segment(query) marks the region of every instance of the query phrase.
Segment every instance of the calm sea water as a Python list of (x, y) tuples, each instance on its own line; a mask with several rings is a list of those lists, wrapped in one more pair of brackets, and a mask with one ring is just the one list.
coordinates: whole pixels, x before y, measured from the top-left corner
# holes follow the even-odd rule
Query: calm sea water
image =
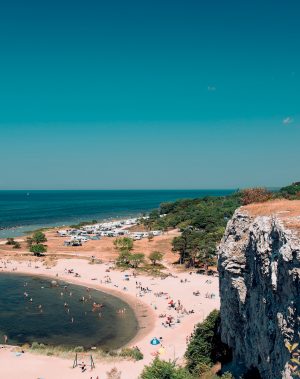
[(219, 196), (226, 195), (233, 192), (233, 190), (125, 190), (103, 190), (100, 191), (0, 191), (0, 230), (0, 237), (11, 237), (19, 235), (27, 231), (39, 228), (45, 226), (54, 226), (67, 224), (94, 219), (100, 220), (112, 218), (138, 215), (158, 207), (160, 203), (185, 198), (192, 198), (208, 196)]
[[(86, 348), (97, 346), (106, 350), (118, 348), (128, 342), (137, 333), (138, 323), (132, 309), (120, 299), (102, 292), (93, 290), (88, 293), (84, 287), (69, 284), (59, 281), (59, 287), (51, 287), (51, 280), (39, 277), (33, 277), (24, 275), (0, 274), (0, 343), (3, 343), (4, 334), (8, 336), (8, 344), (20, 344), (36, 342), (54, 346), (58, 345), (71, 347), (82, 346)], [(93, 301), (104, 304), (101, 313), (101, 318), (98, 311), (93, 313), (92, 306)], [(79, 301), (83, 297), (88, 298), (89, 293), (93, 297), (86, 302)], [(116, 311), (126, 308), (125, 313), (120, 314)], [(27, 291), (28, 297), (23, 295)], [(67, 289), (63, 288), (66, 284)]]

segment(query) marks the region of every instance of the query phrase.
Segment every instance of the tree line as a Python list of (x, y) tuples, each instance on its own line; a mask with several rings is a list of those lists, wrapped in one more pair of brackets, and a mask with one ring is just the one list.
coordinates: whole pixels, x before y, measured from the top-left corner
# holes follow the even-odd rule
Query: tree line
[(197, 266), (202, 267), (207, 271), (209, 265), (215, 264), (216, 258), (216, 248), (224, 233), (228, 221), (232, 216), (235, 210), (240, 206), (258, 202), (265, 202), (271, 200), (284, 198), (289, 200), (300, 199), (300, 182), (296, 182), (288, 186), (282, 188), (278, 191), (270, 191), (264, 188), (252, 188), (236, 191), (235, 193), (225, 196), (197, 198), (195, 199), (183, 199), (172, 202), (162, 203), (158, 209), (154, 210), (150, 213), (148, 218), (141, 218), (139, 222), (145, 226), (147, 230), (153, 230), (158, 229), (164, 231), (171, 229), (178, 228), (181, 234), (173, 239), (172, 244), (173, 251), (179, 254), (179, 263), (191, 267)]

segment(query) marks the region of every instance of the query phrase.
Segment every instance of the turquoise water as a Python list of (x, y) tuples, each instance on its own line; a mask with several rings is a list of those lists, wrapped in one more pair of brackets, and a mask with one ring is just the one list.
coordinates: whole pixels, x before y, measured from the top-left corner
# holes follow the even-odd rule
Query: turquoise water
[(234, 190), (132, 190), (124, 191), (118, 190), (104, 190), (102, 191), (0, 191), (0, 238), (13, 237), (21, 234), (27, 231), (46, 226), (54, 226), (67, 224), (94, 219), (100, 220), (119, 217), (134, 216), (151, 210), (158, 207), (161, 202), (173, 201), (178, 199), (211, 196), (221, 196), (229, 194)]
[[(25, 275), (5, 274), (0, 274), (0, 343), (3, 343), (3, 335), (8, 336), (8, 343), (19, 345), (36, 342), (54, 346), (59, 345), (69, 347), (82, 346), (86, 348), (97, 346), (105, 350), (115, 349), (127, 343), (137, 333), (138, 325), (134, 312), (127, 304), (120, 299), (102, 292), (93, 290), (87, 291), (84, 287), (73, 285), (58, 281), (59, 287), (51, 287), (51, 280), (39, 277), (33, 277)], [(99, 318), (99, 311), (94, 312), (92, 304), (94, 302), (104, 304)], [(116, 311), (126, 308), (125, 313), (120, 314)], [(87, 300), (85, 303), (79, 300), (84, 296)], [(28, 296), (23, 295), (26, 291)]]

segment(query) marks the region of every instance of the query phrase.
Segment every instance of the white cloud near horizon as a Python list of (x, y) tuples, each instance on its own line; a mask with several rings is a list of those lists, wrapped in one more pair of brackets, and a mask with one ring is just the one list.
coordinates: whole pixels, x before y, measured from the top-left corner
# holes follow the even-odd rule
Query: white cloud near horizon
[(291, 117), (287, 117), (283, 119), (282, 122), (284, 125), (288, 125), (294, 122), (294, 119)]
[(216, 87), (214, 86), (208, 86), (208, 91), (212, 92), (216, 91)]

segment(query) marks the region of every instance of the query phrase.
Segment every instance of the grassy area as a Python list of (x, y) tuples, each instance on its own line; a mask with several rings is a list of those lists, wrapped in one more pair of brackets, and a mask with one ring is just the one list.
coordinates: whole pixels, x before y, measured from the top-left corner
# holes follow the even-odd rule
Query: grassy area
[(99, 348), (89, 350), (85, 350), (82, 346), (73, 347), (59, 346), (51, 346), (45, 345), (41, 343), (33, 342), (31, 345), (25, 344), (19, 347), (16, 347), (12, 350), (15, 352), (22, 352), (22, 351), (40, 355), (53, 356), (59, 357), (67, 359), (74, 359), (76, 353), (90, 353), (93, 357), (94, 360), (111, 360), (122, 359), (126, 360), (131, 359), (135, 360), (135, 361), (143, 359), (143, 355), (139, 349), (135, 348), (124, 348), (117, 350), (105, 351)]
[(161, 264), (158, 264), (154, 266), (155, 265), (145, 263), (144, 265), (135, 269), (137, 272), (150, 275), (150, 276), (161, 277), (167, 277), (168, 275), (164, 272), (162, 271), (166, 268)]

